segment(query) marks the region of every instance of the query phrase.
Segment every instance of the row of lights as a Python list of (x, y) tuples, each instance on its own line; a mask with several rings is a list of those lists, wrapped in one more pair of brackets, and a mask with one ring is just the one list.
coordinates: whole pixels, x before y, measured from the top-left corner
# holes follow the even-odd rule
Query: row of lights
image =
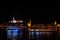
[(15, 20), (14, 16), (12, 21), (10, 21), (8, 22), (15, 23), (23, 23), (23, 21), (22, 20), (16, 21), (18, 20)]

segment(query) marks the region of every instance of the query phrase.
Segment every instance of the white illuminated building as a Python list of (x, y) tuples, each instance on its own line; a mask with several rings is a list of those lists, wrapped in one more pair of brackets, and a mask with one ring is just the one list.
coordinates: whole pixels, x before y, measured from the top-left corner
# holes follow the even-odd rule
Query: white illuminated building
[(23, 23), (23, 21), (21, 20), (15, 20), (14, 16), (12, 21), (8, 21), (11, 23)]

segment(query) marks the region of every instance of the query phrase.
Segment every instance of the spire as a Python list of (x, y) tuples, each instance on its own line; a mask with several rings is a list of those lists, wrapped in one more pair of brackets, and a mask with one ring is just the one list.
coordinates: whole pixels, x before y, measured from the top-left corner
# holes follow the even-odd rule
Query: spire
[(31, 25), (31, 18), (29, 22)]
[(55, 20), (54, 24), (56, 25), (57, 23)]
[(13, 23), (16, 23), (17, 22), (13, 16), (13, 20), (9, 22)]
[(28, 25), (28, 29), (30, 32), (31, 28), (31, 18), (27, 24)]
[(15, 20), (14, 16), (13, 19), (14, 20)]
[(31, 25), (31, 18), (27, 24), (29, 28)]

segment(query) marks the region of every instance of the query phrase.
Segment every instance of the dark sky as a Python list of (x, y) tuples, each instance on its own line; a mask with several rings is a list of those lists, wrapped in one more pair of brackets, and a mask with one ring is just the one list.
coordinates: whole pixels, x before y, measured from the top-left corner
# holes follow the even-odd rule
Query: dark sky
[(31, 17), (32, 21), (32, 22), (36, 22), (39, 23), (37, 22), (42, 23), (54, 22), (56, 19), (58, 22), (59, 18), (58, 16), (57, 18), (56, 12), (56, 8), (24, 8), (23, 6), (19, 8), (0, 8), (0, 23), (3, 22), (10, 20), (12, 20), (12, 17), (15, 17), (17, 19), (29, 20)]

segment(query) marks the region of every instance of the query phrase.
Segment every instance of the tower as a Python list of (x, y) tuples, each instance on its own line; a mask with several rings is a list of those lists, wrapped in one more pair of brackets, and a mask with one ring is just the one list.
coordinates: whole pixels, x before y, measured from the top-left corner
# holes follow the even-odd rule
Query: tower
[(32, 29), (31, 28), (31, 18), (27, 24), (28, 26), (28, 30)]
[(57, 23), (55, 20), (54, 24), (56, 25)]
[(14, 16), (13, 19), (14, 20), (15, 20)]

